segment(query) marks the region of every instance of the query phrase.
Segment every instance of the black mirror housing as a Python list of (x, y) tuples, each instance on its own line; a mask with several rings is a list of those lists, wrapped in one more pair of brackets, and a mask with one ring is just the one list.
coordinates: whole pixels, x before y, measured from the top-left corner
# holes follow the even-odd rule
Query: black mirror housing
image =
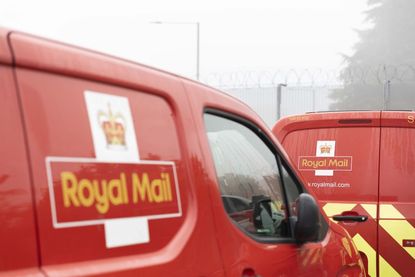
[(294, 235), (298, 243), (302, 243), (310, 241), (317, 241), (318, 235), (320, 228), (320, 224), (319, 209), (317, 205), (316, 201), (311, 195), (306, 193), (301, 193), (296, 202), (296, 206), (297, 220), (294, 227)]

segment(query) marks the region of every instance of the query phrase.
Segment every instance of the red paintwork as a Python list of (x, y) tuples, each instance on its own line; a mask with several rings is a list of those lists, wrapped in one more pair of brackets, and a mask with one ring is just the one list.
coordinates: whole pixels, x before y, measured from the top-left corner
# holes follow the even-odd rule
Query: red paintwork
[[(352, 171), (348, 172), (335, 171), (334, 176), (315, 176), (314, 171), (306, 171), (299, 167), (295, 168), (310, 189), (316, 193), (319, 203), (323, 206), (327, 203), (336, 203), (375, 204), (379, 214), (379, 205), (385, 204), (392, 205), (400, 212), (411, 225), (415, 226), (415, 220), (413, 212), (415, 207), (415, 191), (413, 185), (415, 178), (413, 167), (415, 163), (415, 150), (414, 146), (415, 136), (415, 112), (375, 111), (371, 112), (341, 112), (308, 114), (301, 116), (295, 116), (282, 119), (275, 124), (273, 131), (286, 150), (293, 162), (306, 155), (315, 156), (316, 140), (336, 140), (336, 146), (335, 155), (352, 156)], [(411, 276), (415, 269), (415, 264), (412, 257), (404, 250), (401, 243), (397, 243), (388, 232), (378, 225), (377, 218), (372, 218), (362, 206), (357, 205), (352, 212), (369, 217), (368, 221), (363, 223), (356, 223), (344, 222), (338, 224), (345, 227), (352, 237), (358, 233), (398, 272), (403, 276)], [(323, 182), (330, 183), (336, 182), (351, 183), (351, 188), (342, 189), (336, 188), (317, 188), (314, 184)], [(377, 276), (384, 276), (377, 263)], [(386, 219), (381, 213), (379, 219)]]
[[(0, 155), (0, 236), (0, 265), (1, 271), (7, 271), (10, 275), (15, 274), (11, 271), (24, 268), (37, 268), (39, 264), (38, 252), (36, 242), (35, 215), (33, 208), (32, 197), (32, 191), (30, 185), (29, 165), (27, 159), (27, 155), (16, 90), (12, 69), (11, 68), (0, 64), (0, 82), (1, 86), (0, 95), (0, 120), (1, 132)], [(30, 272), (35, 273), (36, 269)]]
[[(379, 190), (379, 204), (391, 204), (401, 213), (413, 228), (415, 228), (415, 192), (414, 188), (415, 174), (414, 168), (415, 160), (415, 125), (412, 120), (415, 116), (415, 112), (382, 112), (381, 151), (380, 161)], [(415, 263), (414, 258), (407, 253), (402, 247), (402, 240), (398, 245), (383, 229), (379, 228), (379, 253), (392, 264), (396, 265), (395, 268), (402, 276), (411, 276), (415, 270)], [(415, 239), (414, 232), (411, 237), (406, 237), (403, 239)], [(385, 217), (380, 214), (381, 219)]]
[[(213, 89), (180, 77), (137, 64), (19, 33), (10, 33), (10, 46), (13, 50), (14, 66), (0, 66), (1, 91), (0, 112), (3, 128), (0, 160), (2, 176), (0, 181), (1, 217), (0, 240), (0, 275), (28, 275), (34, 273), (57, 276), (93, 275), (102, 276), (241, 276), (243, 272), (254, 272), (262, 276), (293, 275), (335, 275), (341, 271), (357, 277), (361, 271), (359, 258), (344, 228), (332, 226), (323, 241), (299, 245), (295, 243), (261, 244), (250, 239), (232, 224), (223, 207), (203, 122), (203, 110), (209, 106), (239, 115), (255, 123), (272, 139), (272, 134), (249, 108), (238, 101)], [(141, 160), (174, 162), (179, 190), (172, 190), (172, 198), (181, 197), (181, 216), (149, 220), (150, 243), (114, 248), (105, 248), (104, 225), (54, 228), (47, 170), (47, 157), (59, 157), (92, 159), (95, 155), (84, 97), (84, 90), (93, 91), (128, 97)], [(131, 172), (137, 167), (130, 163), (120, 163), (118, 169), (109, 164), (79, 163), (68, 164), (55, 162), (50, 168), (54, 187), (59, 186), (59, 171), (78, 172), (81, 179), (105, 175), (118, 176), (113, 171)], [(96, 219), (99, 215), (88, 210), (73, 210), (73, 214), (58, 214), (59, 220)], [(114, 213), (123, 217), (137, 214), (118, 206)], [(177, 205), (166, 206), (159, 213), (176, 212)], [(7, 37), (3, 32), (0, 36), (0, 50)], [(159, 168), (153, 167), (149, 169), (155, 177)], [(5, 55), (1, 61), (12, 61)], [(281, 149), (282, 157), (289, 158)], [(150, 204), (148, 212), (152, 213), (153, 208)], [(59, 201), (61, 196), (53, 195)]]
[(0, 64), (11, 64), (12, 62), (12, 57), (8, 43), (8, 36), (9, 31), (3, 28), (0, 28)]

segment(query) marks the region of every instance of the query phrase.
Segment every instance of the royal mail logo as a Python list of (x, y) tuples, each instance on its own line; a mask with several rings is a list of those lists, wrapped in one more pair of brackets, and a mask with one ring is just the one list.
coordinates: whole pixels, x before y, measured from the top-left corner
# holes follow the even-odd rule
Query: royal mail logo
[(126, 121), (124, 116), (120, 112), (114, 113), (112, 112), (110, 103), (108, 103), (108, 110), (106, 111), (98, 110), (98, 122), (102, 129), (105, 135), (107, 146), (108, 148), (115, 147), (121, 147), (126, 148), (125, 129)]
[(327, 140), (321, 141), (320, 140), (316, 142), (316, 156), (300, 156), (298, 162), (298, 169), (301, 171), (314, 171), (316, 176), (333, 176), (335, 171), (352, 171), (352, 156), (335, 156), (336, 141)]
[(46, 162), (54, 228), (58, 228), (101, 224), (110, 219), (121, 218), (145, 217), (149, 219), (177, 217), (181, 216), (180, 198), (175, 166), (173, 162), (161, 161), (144, 161), (136, 163), (120, 163), (102, 162), (94, 159), (47, 157)]
[(327, 144), (327, 143), (323, 145), (320, 145), (319, 150), (320, 148), (320, 154), (330, 154), (331, 152), (332, 146)]
[(299, 170), (322, 170), (345, 171), (352, 171), (352, 156), (344, 156), (326, 157), (304, 156), (299, 156), (299, 162), (298, 166)]

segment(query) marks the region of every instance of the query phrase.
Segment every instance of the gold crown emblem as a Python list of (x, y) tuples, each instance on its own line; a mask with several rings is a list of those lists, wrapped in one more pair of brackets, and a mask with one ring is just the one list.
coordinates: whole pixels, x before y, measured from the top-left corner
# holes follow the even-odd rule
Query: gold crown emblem
[(126, 147), (125, 132), (125, 119), (121, 113), (117, 113), (113, 114), (110, 104), (108, 103), (108, 112), (100, 111), (98, 113), (98, 120), (99, 124), (103, 131), (105, 135), (107, 146)]
[(320, 153), (323, 154), (327, 153), (328, 154), (330, 153), (332, 146), (326, 144), (321, 146), (320, 147)]

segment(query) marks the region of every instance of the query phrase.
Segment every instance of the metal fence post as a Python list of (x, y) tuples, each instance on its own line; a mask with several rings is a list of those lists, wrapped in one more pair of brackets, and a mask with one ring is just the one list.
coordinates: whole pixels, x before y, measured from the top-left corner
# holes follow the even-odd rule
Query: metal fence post
[(282, 89), (280, 88), (288, 86), (286, 85), (288, 84), (281, 83), (280, 82), (277, 86), (277, 119), (278, 121), (281, 117), (281, 93)]

